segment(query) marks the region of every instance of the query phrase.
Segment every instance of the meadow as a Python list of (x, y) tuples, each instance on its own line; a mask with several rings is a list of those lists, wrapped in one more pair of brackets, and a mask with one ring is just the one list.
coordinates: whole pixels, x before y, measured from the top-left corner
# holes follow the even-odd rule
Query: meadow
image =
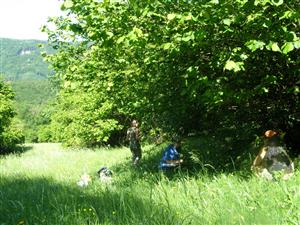
[[(24, 224), (33, 225), (97, 225), (153, 225), (157, 224), (168, 225), (246, 224), (265, 225), (300, 225), (300, 173), (298, 168), (291, 179), (270, 181), (259, 178), (251, 174), (238, 171), (230, 173), (209, 173), (205, 170), (201, 170), (191, 173), (183, 168), (176, 171), (172, 174), (163, 174), (158, 169), (159, 158), (164, 145), (149, 145), (143, 147), (144, 158), (142, 163), (139, 167), (135, 167), (130, 164), (130, 151), (127, 147), (92, 149), (64, 149), (58, 144), (28, 144), (23, 147), (21, 152), (0, 157), (0, 225), (20, 225)], [(102, 184), (97, 177), (97, 170), (103, 166), (108, 166), (113, 172), (113, 182), (109, 184)], [(93, 178), (88, 186), (84, 188), (77, 185), (80, 176), (86, 172)]]

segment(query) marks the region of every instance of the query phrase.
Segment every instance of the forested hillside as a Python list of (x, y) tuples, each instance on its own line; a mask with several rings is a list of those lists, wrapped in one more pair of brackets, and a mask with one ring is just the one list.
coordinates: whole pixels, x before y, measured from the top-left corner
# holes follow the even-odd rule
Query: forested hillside
[[(4, 79), (12, 81), (30, 79), (44, 79), (49, 75), (48, 63), (44, 62), (41, 53), (42, 49), (38, 47), (41, 45), (44, 45), (48, 42), (37, 40), (18, 40), (12, 39), (0, 38), (0, 47), (1, 63), (0, 74), (4, 75)], [(51, 51), (51, 49), (47, 47), (47, 51)]]
[(21, 127), (25, 136), (27, 141), (31, 142), (34, 141), (38, 141), (39, 127), (44, 123), (43, 115), (43, 111), (50, 100), (53, 98), (54, 94), (53, 88), (48, 79), (51, 72), (48, 67), (48, 63), (43, 60), (42, 51), (47, 50), (47, 52), (53, 52), (52, 48), (48, 47), (46, 41), (34, 40), (20, 40), (0, 38), (1, 60), (0, 73), (4, 81), (10, 82), (15, 94), (15, 100), (14, 105), (18, 126)]
[(42, 79), (40, 80), (18, 80), (13, 82), (12, 86), (16, 94), (16, 101), (15, 106), (17, 114), (17, 118), (22, 122), (23, 131), (27, 142), (38, 142), (43, 141), (38, 138), (40, 134), (40, 130), (48, 121), (47, 116), (48, 118), (47, 112), (50, 108), (49, 103), (54, 100), (55, 94), (55, 90), (48, 79)]

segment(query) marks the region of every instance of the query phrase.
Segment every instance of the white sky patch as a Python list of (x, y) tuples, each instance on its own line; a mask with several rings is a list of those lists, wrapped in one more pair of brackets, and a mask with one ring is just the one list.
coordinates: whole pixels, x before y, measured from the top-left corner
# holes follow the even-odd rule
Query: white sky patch
[(0, 0), (0, 37), (4, 38), (23, 39), (30, 39), (47, 40), (47, 34), (40, 31), (40, 28), (47, 23), (48, 17), (63, 15), (62, 14), (60, 7), (63, 1), (61, 0)]

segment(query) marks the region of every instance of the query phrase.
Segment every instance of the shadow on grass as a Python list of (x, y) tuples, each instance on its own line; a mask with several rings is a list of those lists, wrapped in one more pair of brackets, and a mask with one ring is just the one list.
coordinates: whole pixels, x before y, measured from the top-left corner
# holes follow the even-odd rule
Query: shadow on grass
[(58, 224), (62, 225), (91, 224), (143, 224), (147, 225), (156, 224), (182, 224), (182, 219), (177, 216), (169, 209), (162, 207), (146, 196), (132, 192), (130, 189), (122, 189), (111, 186), (106, 186), (94, 184), (83, 189), (76, 186), (76, 184), (72, 185), (64, 185), (45, 178), (36, 178), (32, 179), (20, 178), (15, 179), (2, 177), (0, 181), (0, 225), (17, 224)]
[[(216, 140), (214, 137), (192, 137), (186, 138), (183, 142), (182, 148), (180, 152), (184, 163), (179, 167), (165, 171), (163, 173), (167, 177), (172, 180), (175, 179), (181, 179), (184, 177), (202, 176), (203, 175), (212, 177), (221, 174), (234, 174), (241, 178), (246, 179), (250, 178), (253, 175), (250, 169), (256, 150), (248, 144), (240, 143), (235, 143), (236, 149), (234, 149), (228, 145)], [(157, 145), (143, 151), (143, 157), (140, 166), (134, 166), (131, 164), (129, 158), (127, 163), (118, 164), (112, 168), (115, 172), (120, 173), (129, 170), (134, 179), (149, 177), (149, 176), (159, 178), (162, 173), (158, 167), (162, 156), (163, 150), (168, 146), (168, 142), (163, 144)], [(240, 151), (242, 147), (249, 150), (247, 151)]]
[[(128, 157), (126, 162), (124, 163), (120, 163), (112, 167), (112, 169), (116, 174), (129, 173), (130, 173), (130, 177), (134, 180), (139, 179), (149, 178), (150, 175), (153, 179), (158, 180), (160, 176), (162, 171), (159, 170), (159, 163), (161, 159), (162, 153), (164, 149), (167, 146), (164, 144), (160, 144), (158, 145), (154, 145), (149, 148), (142, 148), (142, 159), (139, 165), (133, 165), (131, 161), (131, 158)], [(129, 149), (128, 147), (128, 151), (130, 151)]]
[(25, 144), (21, 144), (16, 146), (12, 149), (4, 149), (4, 150), (0, 152), (0, 155), (6, 155), (15, 154), (19, 155), (28, 151), (32, 149), (33, 147), (30, 145)]
[(183, 150), (186, 164), (186, 168), (194, 172), (201, 171), (209, 175), (216, 175), (222, 173), (229, 174), (233, 173), (239, 176), (244, 177), (249, 177), (251, 174), (251, 165), (254, 158), (258, 151), (254, 148), (252, 144), (246, 141), (241, 140), (233, 141), (234, 140), (229, 141), (223, 140), (219, 137), (212, 137), (202, 136), (200, 137), (195, 137), (189, 138), (186, 142)]

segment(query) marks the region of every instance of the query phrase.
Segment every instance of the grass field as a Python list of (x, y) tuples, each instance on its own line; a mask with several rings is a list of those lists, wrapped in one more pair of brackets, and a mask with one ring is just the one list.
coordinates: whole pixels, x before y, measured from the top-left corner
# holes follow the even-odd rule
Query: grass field
[[(251, 175), (242, 176), (239, 172), (233, 173), (218, 173), (210, 174), (200, 170), (196, 173), (190, 174), (186, 171), (177, 171), (172, 177), (168, 177), (158, 171), (158, 162), (161, 150), (165, 146), (147, 146), (143, 148), (144, 160), (140, 167), (133, 167), (130, 163), (130, 153), (128, 148), (94, 149), (64, 149), (58, 144), (36, 144), (27, 145), (22, 153), (3, 156), (0, 160), (0, 225), (42, 224), (55, 225), (84, 225), (88, 224), (145, 225), (159, 224), (166, 225), (188, 224), (195, 225), (220, 224), (293, 225), (300, 224), (300, 175), (299, 168), (290, 180), (267, 181)], [(97, 179), (96, 172), (101, 166), (107, 166), (114, 172), (112, 184), (103, 184)], [(92, 176), (92, 181), (85, 189), (77, 186), (78, 179), (85, 172)]]

